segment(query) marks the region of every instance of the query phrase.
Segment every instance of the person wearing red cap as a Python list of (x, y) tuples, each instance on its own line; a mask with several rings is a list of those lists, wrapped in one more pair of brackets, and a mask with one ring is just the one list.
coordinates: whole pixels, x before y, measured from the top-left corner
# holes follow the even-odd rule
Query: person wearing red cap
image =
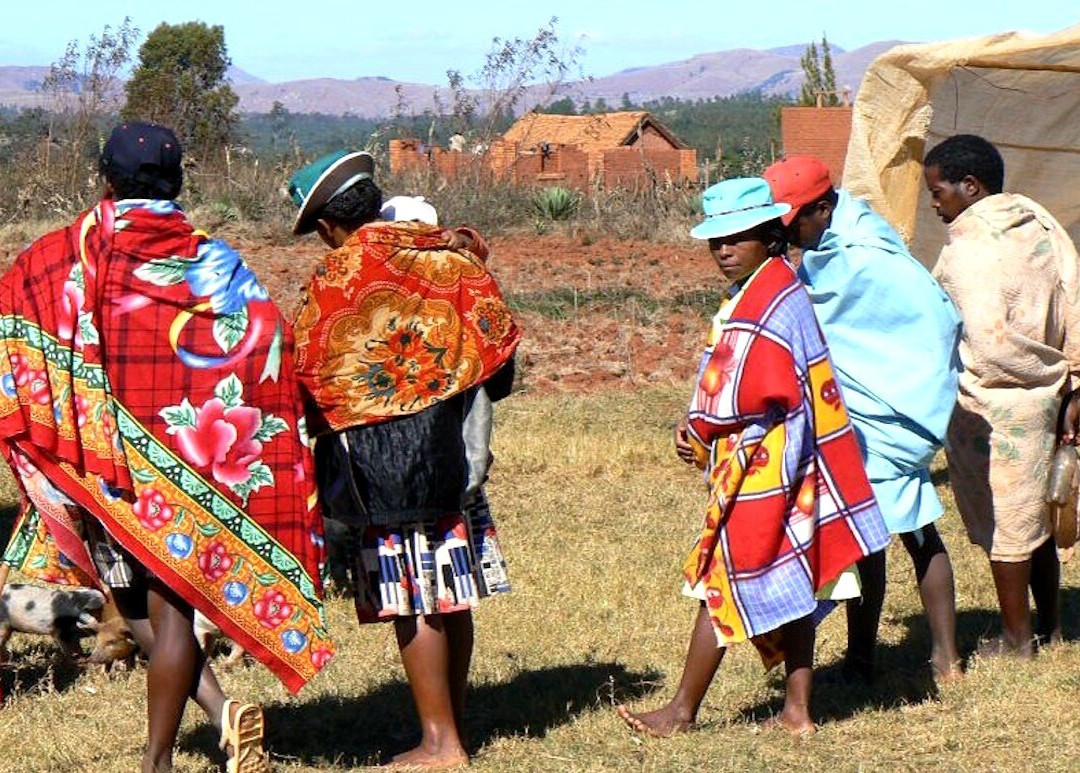
[[(1059, 563), (1051, 514), (1044, 493), (1055, 444), (1076, 445), (1080, 392), (1070, 390), (1080, 377), (1080, 280), (1077, 251), (1067, 231), (1044, 207), (1024, 196), (1004, 191), (1004, 161), (994, 145), (978, 135), (962, 134), (948, 138), (930, 150), (924, 159), (924, 177), (934, 210), (948, 226), (948, 235), (933, 272), (960, 309), (965, 325), (960, 351), (963, 368), (959, 401), (949, 429), (949, 477), (969, 539), (987, 553), (1001, 612), (1003, 634), (980, 645), (979, 654), (1033, 655), (1038, 644), (1060, 641)], [(1037, 610), (1038, 626), (1033, 628), (1029, 592)]]
[[(955, 633), (955, 595), (951, 561), (933, 522), (945, 512), (930, 479), (929, 466), (943, 443), (957, 394), (959, 316), (948, 297), (926, 269), (914, 259), (896, 232), (862, 200), (834, 187), (826, 164), (811, 156), (790, 156), (770, 166), (764, 174), (777, 201), (791, 205), (792, 211), (782, 218), (791, 246), (803, 251), (798, 274), (805, 284), (831, 350), (841, 388), (862, 445), (867, 472), (890, 533), (898, 535), (912, 560), (932, 636), (931, 664), (935, 678), (950, 678), (960, 673)], [(859, 563), (864, 597), (848, 603), (848, 648), (844, 669), (851, 675), (872, 680), (875, 647), (886, 582), (885, 554), (880, 551)]]

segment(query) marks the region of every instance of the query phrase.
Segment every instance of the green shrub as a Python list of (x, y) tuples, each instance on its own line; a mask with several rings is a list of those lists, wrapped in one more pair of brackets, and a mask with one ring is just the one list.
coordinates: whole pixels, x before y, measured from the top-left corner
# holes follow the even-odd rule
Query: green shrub
[(540, 189), (533, 197), (532, 202), (535, 209), (542, 217), (552, 221), (558, 221), (569, 220), (576, 212), (582, 198), (579, 193), (558, 186)]

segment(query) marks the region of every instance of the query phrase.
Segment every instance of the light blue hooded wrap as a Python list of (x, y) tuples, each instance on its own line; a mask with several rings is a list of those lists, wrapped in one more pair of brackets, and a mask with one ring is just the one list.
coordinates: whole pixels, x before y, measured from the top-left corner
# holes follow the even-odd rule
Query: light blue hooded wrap
[(864, 450), (867, 473), (890, 533), (909, 533), (935, 520), (944, 511), (930, 480), (929, 465), (943, 442), (956, 399), (960, 364), (957, 351), (961, 320), (950, 299), (926, 269), (913, 258), (897, 233), (865, 203), (841, 189), (829, 228), (824, 233), (817, 249), (805, 251), (799, 273), (807, 288), (830, 349), (834, 365), (853, 424)]

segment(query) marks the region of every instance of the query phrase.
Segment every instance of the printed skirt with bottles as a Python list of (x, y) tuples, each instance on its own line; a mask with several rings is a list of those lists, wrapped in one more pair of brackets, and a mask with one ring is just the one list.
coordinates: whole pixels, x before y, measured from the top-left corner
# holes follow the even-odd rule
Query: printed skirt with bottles
[(465, 398), (459, 395), (410, 416), (321, 436), (316, 451), (326, 511), (349, 527), (346, 549), (359, 622), (367, 623), (407, 616), (460, 612), (473, 609), (482, 597), (509, 591), (505, 562), (483, 487), (462, 498), (467, 478), (462, 430)]

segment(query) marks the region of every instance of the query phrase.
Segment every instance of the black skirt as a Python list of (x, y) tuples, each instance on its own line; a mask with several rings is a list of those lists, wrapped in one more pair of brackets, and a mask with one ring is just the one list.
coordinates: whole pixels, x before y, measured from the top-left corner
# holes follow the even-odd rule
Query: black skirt
[(467, 470), (462, 429), (466, 399), (462, 393), (413, 415), (367, 426), (352, 428), (318, 437), (316, 448), (316, 462), (326, 515), (356, 526), (395, 526), (417, 522), (432, 523), (449, 513), (460, 513), (467, 479)]

